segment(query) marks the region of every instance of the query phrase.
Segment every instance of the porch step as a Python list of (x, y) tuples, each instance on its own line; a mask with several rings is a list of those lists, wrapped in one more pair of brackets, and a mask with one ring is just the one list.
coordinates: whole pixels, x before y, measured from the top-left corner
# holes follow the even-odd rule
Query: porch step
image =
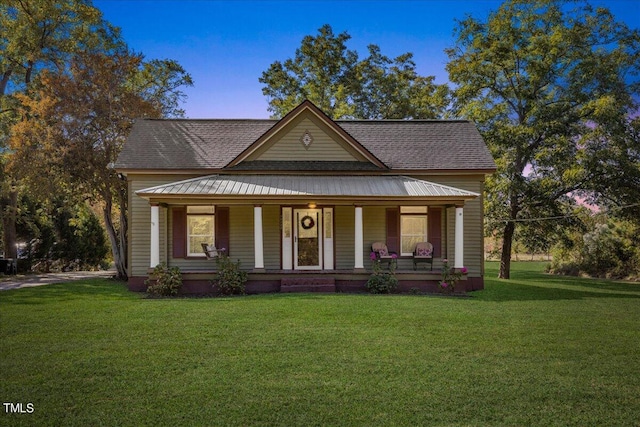
[(324, 278), (312, 277), (287, 277), (281, 279), (281, 293), (302, 292), (333, 293), (336, 291), (335, 284), (335, 279), (331, 277)]

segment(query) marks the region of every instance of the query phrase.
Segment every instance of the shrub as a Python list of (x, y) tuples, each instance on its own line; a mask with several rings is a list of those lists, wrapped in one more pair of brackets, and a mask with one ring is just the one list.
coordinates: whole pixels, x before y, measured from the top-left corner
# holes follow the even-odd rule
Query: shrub
[(155, 279), (155, 284), (150, 280), (146, 280), (145, 283), (148, 287), (147, 292), (152, 295), (157, 296), (174, 296), (178, 294), (182, 287), (182, 276), (179, 267), (168, 267), (165, 263), (161, 263), (154, 268), (153, 272), (153, 276)]
[(553, 260), (550, 271), (556, 274), (579, 275), (586, 275), (594, 277), (621, 278), (632, 278), (640, 276), (640, 252), (638, 248), (640, 241), (638, 227), (629, 222), (609, 220), (606, 222), (593, 225), (587, 232), (572, 234), (570, 242), (557, 245), (553, 251)]
[(106, 235), (98, 217), (91, 208), (83, 203), (65, 202), (58, 198), (45, 205), (35, 201), (29, 196), (23, 196), (20, 202), (21, 208), (20, 219), (16, 230), (18, 240), (26, 243), (19, 248), (19, 268), (41, 272), (60, 271), (93, 270), (99, 268), (109, 257), (110, 250)]
[(248, 278), (248, 273), (240, 269), (240, 261), (233, 263), (227, 255), (222, 254), (216, 258), (216, 263), (218, 271), (214, 284), (221, 295), (230, 295), (245, 294), (245, 285)]
[(396, 264), (395, 260), (389, 263), (389, 271), (384, 271), (381, 266), (381, 262), (372, 256), (373, 266), (373, 272), (367, 282), (366, 287), (370, 293), (377, 294), (386, 294), (394, 292), (398, 285), (398, 280), (395, 275)]
[(442, 293), (452, 293), (455, 291), (455, 287), (457, 283), (462, 277), (462, 275), (467, 273), (467, 270), (464, 266), (460, 269), (456, 269), (449, 266), (448, 259), (442, 259), (442, 278), (439, 283), (439, 287)]

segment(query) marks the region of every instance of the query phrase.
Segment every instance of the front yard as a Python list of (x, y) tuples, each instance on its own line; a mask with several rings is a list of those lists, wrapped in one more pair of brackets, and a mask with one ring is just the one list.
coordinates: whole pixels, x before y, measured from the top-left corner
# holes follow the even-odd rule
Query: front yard
[(541, 273), (543, 263), (515, 263), (511, 281), (495, 280), (497, 265), (490, 263), (486, 289), (467, 298), (404, 295), (380, 296), (346, 294), (281, 294), (211, 299), (147, 299), (105, 279), (2, 292), (0, 296), (0, 397), (5, 403), (0, 418), (1, 425), (352, 425), (519, 425), (556, 426), (636, 425), (640, 417), (640, 284), (548, 276)]

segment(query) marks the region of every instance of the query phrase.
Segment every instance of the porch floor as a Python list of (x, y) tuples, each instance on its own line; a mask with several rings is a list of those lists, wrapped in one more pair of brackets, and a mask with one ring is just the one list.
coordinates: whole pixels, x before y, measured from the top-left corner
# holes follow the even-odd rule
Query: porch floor
[[(303, 271), (273, 269), (275, 270), (253, 270), (248, 272), (248, 280), (246, 284), (246, 292), (250, 294), (282, 292), (319, 292), (360, 293), (367, 292), (366, 283), (372, 273), (372, 270), (325, 270)], [(403, 293), (418, 291), (424, 293), (435, 293), (440, 292), (438, 284), (441, 279), (441, 270), (436, 268), (432, 271), (423, 269), (404, 269), (395, 271), (399, 284), (397, 291)], [(183, 294), (209, 294), (215, 291), (214, 282), (216, 271), (212, 269), (182, 270), (183, 286)], [(456, 292), (466, 292), (484, 289), (483, 276), (471, 277), (463, 276), (461, 280), (456, 286)], [(148, 276), (129, 277), (129, 290), (144, 292), (147, 288), (146, 281)]]
[[(366, 283), (373, 271), (364, 269), (336, 270), (312, 270), (304, 271), (296, 270), (249, 270), (246, 288), (247, 293), (294, 292), (366, 292)], [(395, 274), (399, 282), (398, 292), (408, 292), (414, 288), (424, 292), (432, 292), (437, 291), (437, 285), (441, 277), (441, 271), (420, 269), (416, 271), (409, 269), (404, 270), (396, 270)], [(182, 270), (184, 284), (190, 283), (188, 292), (200, 292), (203, 286), (212, 283), (216, 270)]]

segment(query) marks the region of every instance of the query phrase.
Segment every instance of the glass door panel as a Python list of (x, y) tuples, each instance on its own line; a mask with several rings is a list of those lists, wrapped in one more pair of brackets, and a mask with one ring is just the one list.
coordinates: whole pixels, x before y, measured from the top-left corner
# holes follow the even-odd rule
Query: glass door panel
[(322, 229), (322, 214), (320, 209), (296, 209), (294, 212), (295, 223), (294, 232), (294, 260), (296, 269), (304, 270), (321, 269), (322, 263)]

